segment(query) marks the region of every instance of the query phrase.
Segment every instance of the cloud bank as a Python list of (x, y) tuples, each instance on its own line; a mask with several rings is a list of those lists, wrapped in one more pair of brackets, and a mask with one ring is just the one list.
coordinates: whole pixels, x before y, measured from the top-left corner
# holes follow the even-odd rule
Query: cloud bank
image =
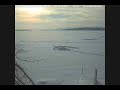
[[(28, 10), (24, 11), (24, 9), (28, 6), (20, 5), (16, 5), (15, 8), (15, 28), (18, 29), (24, 29), (28, 28), (33, 29), (40, 29), (38, 30), (47, 29), (59, 29), (70, 28), (87, 27), (105, 27), (105, 6), (99, 7), (68, 7), (43, 7), (36, 5), (38, 6), (30, 6), (29, 4), (29, 8), (35, 8), (33, 7), (35, 7), (41, 10), (42, 11), (39, 11), (35, 14), (29, 13), (32, 12), (32, 9), (31, 10), (31, 11)], [(36, 9), (33, 10), (34, 12)]]

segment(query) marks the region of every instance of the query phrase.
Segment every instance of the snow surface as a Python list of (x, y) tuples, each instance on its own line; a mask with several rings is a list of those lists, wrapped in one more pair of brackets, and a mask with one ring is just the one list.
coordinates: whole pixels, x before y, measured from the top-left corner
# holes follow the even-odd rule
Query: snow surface
[[(97, 76), (98, 81), (104, 85), (105, 83), (105, 31), (58, 31), (38, 31), (34, 30), (29, 32), (17, 31), (15, 33), (15, 42), (25, 46), (24, 49), (30, 51), (28, 52), (27, 52), (19, 54), (20, 57), (23, 58), (23, 59), (28, 57), (29, 58), (32, 60), (39, 60), (41, 61), (31, 62), (18, 61), (18, 62), (25, 70), (33, 80), (37, 84), (41, 85), (46, 84), (54, 85), (58, 84), (65, 85), (77, 85), (80, 79), (82, 73), (81, 69), (84, 68), (84, 76), (86, 77), (90, 77), (93, 73), (94, 68), (96, 67), (98, 72), (98, 78)], [(75, 47), (79, 49), (69, 50), (54, 50), (55, 45), (56, 46), (62, 46)]]

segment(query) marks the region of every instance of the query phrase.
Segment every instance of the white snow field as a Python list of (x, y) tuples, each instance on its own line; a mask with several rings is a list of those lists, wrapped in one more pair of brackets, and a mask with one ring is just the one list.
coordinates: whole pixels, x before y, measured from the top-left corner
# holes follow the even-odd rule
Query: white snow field
[(36, 84), (41, 85), (78, 85), (82, 72), (82, 67), (84, 70), (84, 77), (88, 78), (92, 76), (93, 74), (94, 68), (97, 68), (97, 80), (103, 85), (105, 85), (105, 31), (77, 31), (73, 30), (69, 31), (53, 31), (47, 30), (49, 31), (31, 30), (33, 31), (15, 31), (15, 42), (24, 46), (24, 49), (29, 51), (29, 52), (22, 53), (18, 55), (23, 59), (28, 58), (26, 59), (35, 60), (39, 60), (41, 61), (30, 62), (26, 62), (18, 60), (17, 59), (18, 62), (24, 69)]

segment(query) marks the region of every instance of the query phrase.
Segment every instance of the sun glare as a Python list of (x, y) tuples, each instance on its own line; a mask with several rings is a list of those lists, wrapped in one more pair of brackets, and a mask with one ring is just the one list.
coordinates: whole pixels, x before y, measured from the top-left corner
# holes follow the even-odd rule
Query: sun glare
[(28, 13), (38, 15), (36, 14), (40, 14), (43, 10), (43, 8), (26, 8), (26, 11), (28, 11)]
[(43, 22), (47, 20), (42, 18), (39, 16), (45, 15), (49, 15), (51, 11), (49, 10), (47, 10), (49, 9), (41, 6), (28, 5), (30, 6), (20, 6), (16, 8), (16, 12), (17, 10), (16, 14), (17, 12), (18, 14), (17, 20), (25, 22), (30, 22), (28, 23), (33, 22)]
[(41, 14), (44, 10), (44, 8), (42, 7), (37, 8), (39, 7), (32, 7), (34, 6), (29, 7), (31, 6), (27, 7), (20, 8), (20, 10), (25, 12), (27, 14), (35, 16)]

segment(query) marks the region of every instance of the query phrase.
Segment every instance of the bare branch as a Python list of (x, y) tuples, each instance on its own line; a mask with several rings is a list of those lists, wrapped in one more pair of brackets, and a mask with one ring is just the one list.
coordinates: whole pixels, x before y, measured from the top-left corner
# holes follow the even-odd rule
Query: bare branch
[(15, 65), (15, 66), (19, 68), (30, 81), (34, 86), (35, 84), (33, 81), (27, 74), (24, 70), (24, 69), (20, 67), (16, 62)]
[[(28, 81), (29, 82), (33, 85), (35, 85), (35, 83), (33, 81), (25, 71), (17, 62), (16, 60), (15, 65), (15, 85), (22, 85), (29, 84), (26, 82)], [(19, 44), (16, 44), (15, 47), (15, 59), (18, 60), (28, 62), (32, 62), (41, 61), (39, 60), (30, 60), (29, 57), (28, 57), (24, 59), (20, 58), (18, 55), (21, 53), (27, 52), (29, 51), (25, 51), (23, 46)], [(26, 80), (27, 80), (27, 81), (26, 81)]]

